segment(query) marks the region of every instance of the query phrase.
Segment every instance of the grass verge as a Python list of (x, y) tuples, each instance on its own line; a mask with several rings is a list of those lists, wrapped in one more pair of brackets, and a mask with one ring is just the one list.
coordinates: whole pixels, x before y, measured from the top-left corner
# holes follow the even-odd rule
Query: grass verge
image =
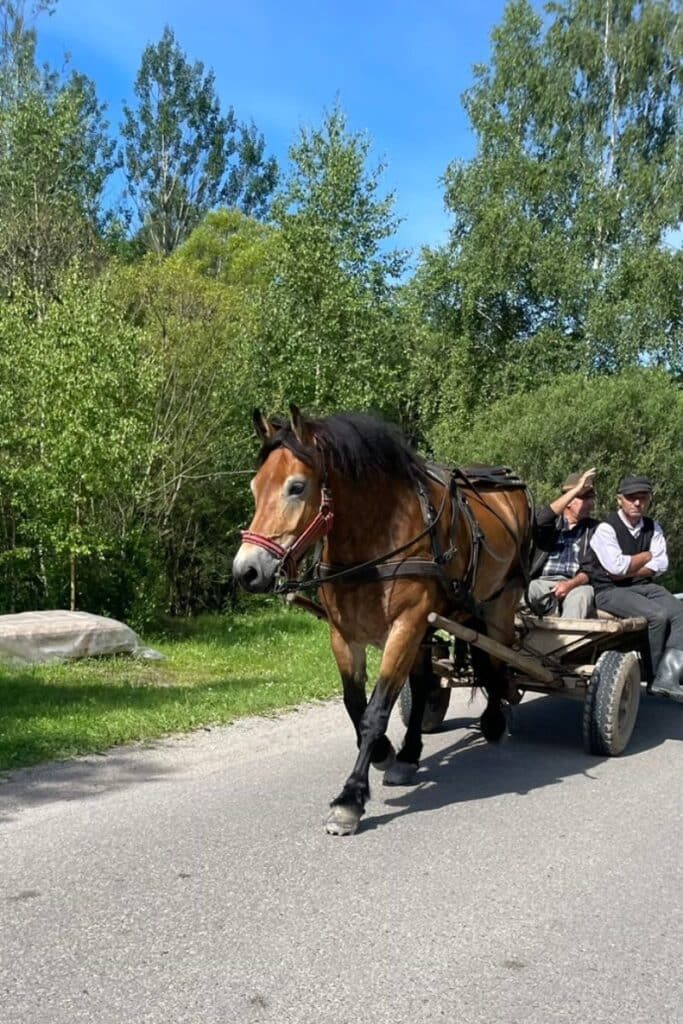
[(327, 626), (302, 613), (273, 606), (266, 609), (223, 616), (207, 616), (171, 623), (163, 635), (145, 637), (145, 642), (165, 655), (164, 661), (148, 662), (121, 656), (23, 668), (0, 667), (0, 771), (45, 761), (101, 751), (126, 742), (151, 740), (163, 735), (228, 722), (245, 715), (270, 713), (308, 700), (325, 699), (339, 692), (338, 674), (329, 647)]

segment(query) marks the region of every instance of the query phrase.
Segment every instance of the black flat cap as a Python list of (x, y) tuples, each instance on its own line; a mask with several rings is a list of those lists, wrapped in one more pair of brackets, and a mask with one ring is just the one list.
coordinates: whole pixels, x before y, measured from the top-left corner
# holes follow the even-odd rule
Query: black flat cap
[(645, 493), (652, 494), (653, 489), (651, 481), (647, 477), (641, 476), (625, 476), (620, 481), (618, 487), (618, 493), (626, 496), (638, 493)]

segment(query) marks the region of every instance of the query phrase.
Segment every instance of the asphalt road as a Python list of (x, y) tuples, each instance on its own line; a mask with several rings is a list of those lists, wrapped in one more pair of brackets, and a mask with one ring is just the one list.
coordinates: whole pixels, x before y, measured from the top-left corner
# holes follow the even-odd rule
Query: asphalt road
[[(514, 712), (511, 734), (498, 747), (485, 744), (475, 727), (481, 705), (455, 693), (443, 732), (425, 737), (424, 765), (414, 788), (386, 789), (375, 774), (372, 800), (356, 837), (329, 837), (320, 825), (329, 799), (336, 795), (353, 761), (353, 738), (341, 704), (315, 706), (272, 720), (258, 720), (65, 764), (18, 773), (0, 783), (0, 1020), (5, 1024), (351, 1024), (428, 1024), (442, 1020), (459, 1024), (622, 1024), (681, 1024), (683, 1020), (683, 827), (683, 707), (645, 698), (627, 755), (611, 760), (586, 756), (580, 745), (580, 705), (553, 698), (526, 699)], [(401, 724), (394, 718), (389, 732), (397, 738)]]

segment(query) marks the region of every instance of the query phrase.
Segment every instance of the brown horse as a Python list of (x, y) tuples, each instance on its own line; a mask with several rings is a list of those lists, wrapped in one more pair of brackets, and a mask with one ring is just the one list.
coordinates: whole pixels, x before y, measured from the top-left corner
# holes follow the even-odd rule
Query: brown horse
[[(502, 644), (513, 641), (515, 608), (523, 591), (532, 512), (524, 485), (494, 487), (492, 481), (474, 484), (468, 476), (433, 467), (417, 456), (397, 430), (369, 416), (342, 413), (318, 420), (305, 419), (294, 405), (290, 407), (291, 420), (268, 420), (255, 410), (254, 422), (262, 444), (258, 470), (251, 484), (257, 510), (232, 565), (236, 580), (252, 593), (296, 589), (297, 566), (306, 552), (322, 539), (321, 557), (312, 580), (330, 625), (331, 647), (340, 672), (345, 706), (357, 732), (358, 758), (340, 794), (333, 801), (324, 827), (331, 834), (351, 834), (356, 830), (369, 797), (369, 764), (385, 771), (385, 784), (406, 784), (415, 778), (422, 748), (421, 727), (426, 702), (435, 685), (427, 617), (431, 611), (472, 620)], [(506, 694), (506, 678), (491, 661), (473, 650), (475, 673), (489, 700), (480, 724), (487, 739), (499, 739), (506, 725), (500, 705)], [(411, 714), (402, 746), (397, 757), (385, 733), (392, 708), (407, 678), (411, 687)], [(382, 648), (380, 672), (369, 701), (366, 696), (366, 646)]]

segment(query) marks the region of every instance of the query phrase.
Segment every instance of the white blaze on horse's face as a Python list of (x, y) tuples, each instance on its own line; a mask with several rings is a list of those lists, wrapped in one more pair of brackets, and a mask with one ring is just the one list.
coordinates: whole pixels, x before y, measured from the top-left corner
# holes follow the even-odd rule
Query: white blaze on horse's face
[(254, 532), (276, 540), (285, 547), (292, 542), (303, 530), (316, 512), (320, 501), (320, 490), (313, 470), (294, 456), (286, 447), (276, 449), (270, 454), (253, 479), (251, 485), (256, 507), (255, 514), (249, 529)]
[[(257, 507), (248, 531), (276, 542), (286, 548), (292, 544), (316, 514), (320, 503), (320, 486), (314, 471), (283, 446), (272, 451), (249, 484)], [(276, 555), (262, 547), (245, 542), (241, 545), (233, 562), (233, 575), (245, 589), (255, 592), (267, 591), (274, 585), (276, 572), (280, 561)]]

